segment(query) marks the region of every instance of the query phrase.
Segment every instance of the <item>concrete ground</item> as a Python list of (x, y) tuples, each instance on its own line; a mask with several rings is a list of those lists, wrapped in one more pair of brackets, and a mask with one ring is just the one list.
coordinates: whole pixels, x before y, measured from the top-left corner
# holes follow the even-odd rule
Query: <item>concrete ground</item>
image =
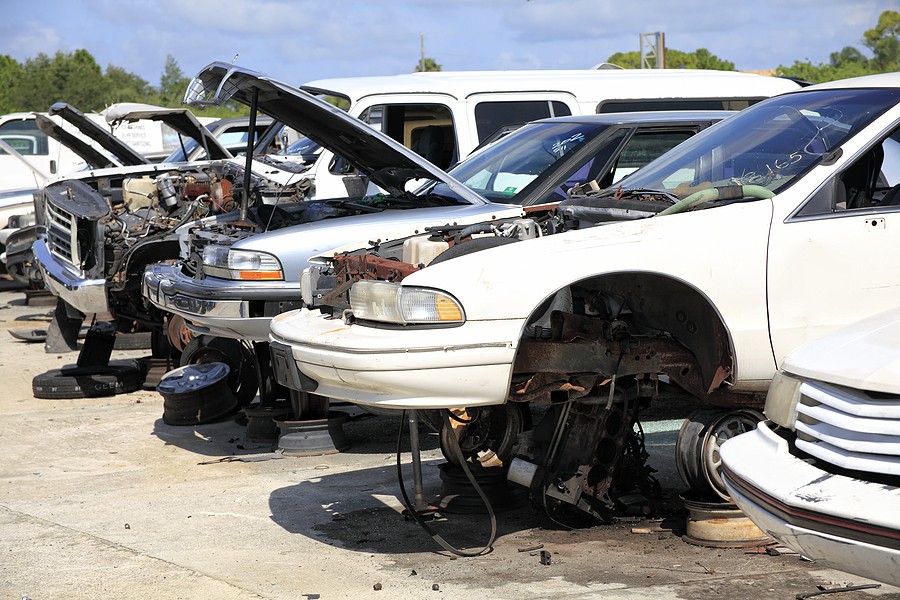
[[(573, 530), (557, 525), (524, 505), (498, 514), (498, 534), (491, 553), (475, 558), (452, 558), (414, 523), (401, 517), (395, 463), (398, 419), (384, 416), (351, 419), (343, 428), (352, 446), (341, 454), (304, 458), (286, 457), (268, 446), (245, 441), (245, 429), (232, 419), (195, 427), (173, 427), (162, 423), (162, 396), (151, 390), (103, 398), (68, 400), (35, 399), (32, 394), (32, 376), (75, 361), (76, 354), (45, 354), (43, 345), (21, 342), (0, 330), (0, 598), (95, 600), (103, 598), (330, 599), (389, 598), (568, 598), (634, 599), (639, 598), (785, 598), (867, 580), (815, 565), (794, 554), (749, 554), (739, 549), (715, 549), (690, 545), (658, 523), (637, 520)], [(51, 306), (28, 306), (22, 293), (0, 280), (0, 329), (47, 327)], [(487, 516), (450, 514), (433, 526), (456, 546), (477, 547), (489, 538)], [(672, 466), (673, 428), (667, 420), (647, 440), (667, 498), (677, 498), (681, 484)], [(430, 496), (441, 491), (437, 465), (442, 462), (435, 435), (423, 436), (425, 487)], [(834, 598), (900, 598), (900, 589), (886, 587), (838, 594)], [(148, 351), (115, 351), (113, 359), (143, 356)]]

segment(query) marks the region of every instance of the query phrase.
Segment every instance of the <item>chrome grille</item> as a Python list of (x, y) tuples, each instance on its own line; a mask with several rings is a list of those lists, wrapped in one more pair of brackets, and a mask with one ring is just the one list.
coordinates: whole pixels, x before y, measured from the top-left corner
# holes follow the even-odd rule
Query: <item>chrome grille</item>
[(67, 211), (48, 202), (47, 206), (48, 220), (47, 234), (50, 249), (53, 254), (78, 268), (80, 261), (78, 254), (76, 217)]
[(822, 460), (843, 468), (867, 472), (900, 476), (900, 396), (869, 393), (861, 390), (838, 386), (816, 381), (805, 381), (800, 388), (800, 400), (797, 408), (798, 416), (795, 425), (797, 433), (796, 445), (800, 449)]

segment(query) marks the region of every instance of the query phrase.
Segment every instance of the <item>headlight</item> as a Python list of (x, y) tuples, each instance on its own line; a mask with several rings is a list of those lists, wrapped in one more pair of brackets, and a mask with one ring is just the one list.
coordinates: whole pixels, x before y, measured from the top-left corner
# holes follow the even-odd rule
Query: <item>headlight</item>
[(777, 372), (774, 377), (769, 387), (764, 410), (766, 417), (776, 423), (792, 430), (797, 417), (797, 407), (800, 396), (800, 388), (802, 381), (784, 372)]
[(204, 247), (202, 257), (204, 274), (228, 279), (243, 280), (283, 280), (282, 266), (275, 256), (262, 252), (242, 250), (234, 250), (224, 246), (211, 245)]
[(404, 324), (439, 323), (459, 323), (464, 321), (463, 309), (457, 300), (448, 294), (437, 290), (404, 286), (394, 283), (378, 281), (358, 281), (350, 289), (351, 309), (355, 317), (359, 319)]

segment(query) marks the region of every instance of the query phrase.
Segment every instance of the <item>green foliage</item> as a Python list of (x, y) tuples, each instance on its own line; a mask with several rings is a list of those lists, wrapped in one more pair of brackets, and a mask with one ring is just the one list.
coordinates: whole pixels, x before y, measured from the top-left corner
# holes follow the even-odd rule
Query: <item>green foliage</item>
[(858, 49), (850, 46), (831, 54), (829, 63), (813, 64), (808, 61), (796, 61), (790, 67), (778, 66), (777, 75), (793, 76), (816, 83), (900, 70), (900, 13), (893, 11), (883, 11), (880, 16), (877, 24), (874, 28), (864, 31), (863, 44), (873, 52), (874, 57), (869, 59)]
[(442, 70), (441, 65), (438, 64), (433, 58), (425, 57), (421, 62), (416, 65), (415, 72), (427, 72), (440, 71)]
[(891, 72), (900, 70), (900, 12), (887, 10), (881, 13), (877, 26), (864, 32), (863, 43), (873, 52), (874, 56), (872, 60), (873, 66), (878, 72)]
[(606, 61), (625, 68), (637, 69), (641, 68), (640, 52), (636, 51), (632, 51), (623, 53), (619, 52), (612, 55)]
[(167, 55), (163, 72), (160, 80), (159, 93), (159, 104), (163, 106), (172, 107), (180, 105), (183, 99), (185, 91), (191, 80), (190, 78), (185, 76), (178, 65), (176, 59), (171, 55)]
[(138, 76), (128, 72), (119, 67), (108, 65), (106, 71), (107, 89), (104, 99), (104, 105), (108, 105), (123, 102), (145, 102), (156, 93), (148, 82)]
[[(665, 68), (692, 69), (735, 70), (734, 63), (720, 59), (704, 48), (688, 53), (669, 48), (665, 49)], [(608, 62), (627, 68), (641, 68), (640, 52), (636, 51), (622, 53), (615, 53), (609, 57)]]
[(21, 81), (23, 73), (22, 66), (14, 59), (7, 55), (0, 55), (0, 114), (5, 114), (16, 111), (16, 107), (14, 99), (14, 95), (17, 84)]

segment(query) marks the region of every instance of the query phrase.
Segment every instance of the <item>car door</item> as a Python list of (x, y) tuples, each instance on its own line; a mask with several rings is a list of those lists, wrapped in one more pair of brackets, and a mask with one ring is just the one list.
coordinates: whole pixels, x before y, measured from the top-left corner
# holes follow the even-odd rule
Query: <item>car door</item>
[(897, 306), (900, 301), (900, 153), (900, 121), (896, 121), (880, 136), (858, 150), (818, 188), (801, 207), (781, 222), (774, 222), (771, 231), (768, 262), (768, 299), (772, 347), (777, 364), (796, 346), (850, 323)]

